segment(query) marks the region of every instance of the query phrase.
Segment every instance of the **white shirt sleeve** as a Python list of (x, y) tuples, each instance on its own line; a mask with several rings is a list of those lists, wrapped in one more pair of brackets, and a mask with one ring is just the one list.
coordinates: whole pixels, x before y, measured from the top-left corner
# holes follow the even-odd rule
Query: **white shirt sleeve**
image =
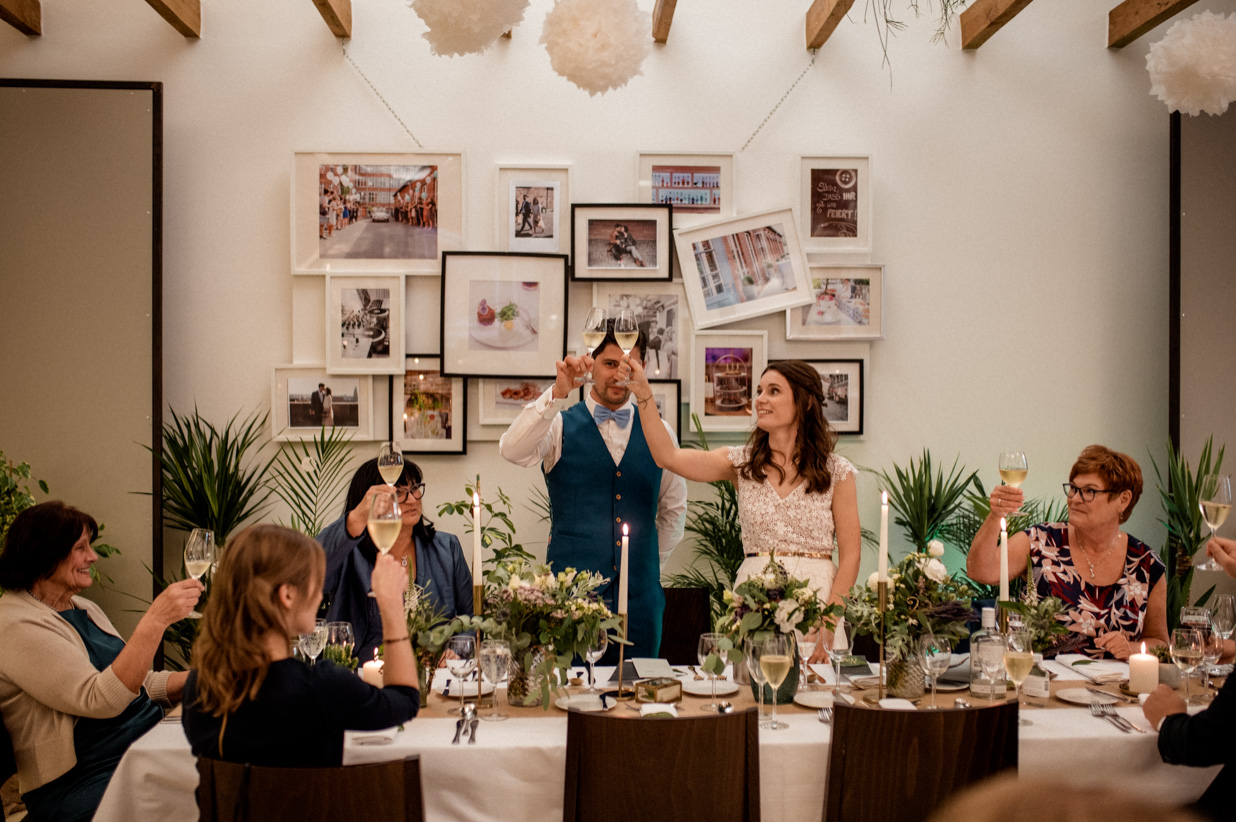
[[(658, 500), (657, 527), (660, 564), (663, 569), (671, 553), (683, 537), (687, 508), (687, 486), (684, 478), (663, 468), (661, 484)], [(667, 423), (666, 428), (675, 444), (678, 440)]]
[(563, 427), (560, 412), (569, 402), (564, 399), (560, 400), (553, 397), (552, 385), (536, 400), (525, 405), (516, 419), (502, 436), (499, 443), (499, 453), (508, 461), (524, 467), (531, 467), (543, 462), (545, 472), (552, 470), (561, 453)]

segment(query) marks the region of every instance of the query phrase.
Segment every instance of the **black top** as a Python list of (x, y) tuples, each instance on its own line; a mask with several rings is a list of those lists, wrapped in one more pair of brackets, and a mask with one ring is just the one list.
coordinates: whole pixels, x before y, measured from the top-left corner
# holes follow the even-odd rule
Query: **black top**
[(1236, 674), (1229, 677), (1208, 708), (1192, 716), (1183, 713), (1166, 716), (1159, 731), (1158, 746), (1162, 759), (1167, 763), (1194, 766), (1226, 765), (1194, 807), (1213, 819), (1230, 819), (1232, 804), (1236, 797), (1236, 747), (1231, 743), (1236, 729)]
[(312, 667), (294, 658), (272, 663), (256, 699), (245, 703), (228, 717), (220, 748), (220, 732), (224, 720), (195, 709), (197, 672), (192, 670), (185, 684), (183, 726), (194, 754), (226, 761), (272, 767), (322, 767), (342, 765), (343, 730), (380, 730), (414, 719), (420, 706), (417, 688), (391, 685), (381, 689), (370, 686), (353, 673), (324, 661)]

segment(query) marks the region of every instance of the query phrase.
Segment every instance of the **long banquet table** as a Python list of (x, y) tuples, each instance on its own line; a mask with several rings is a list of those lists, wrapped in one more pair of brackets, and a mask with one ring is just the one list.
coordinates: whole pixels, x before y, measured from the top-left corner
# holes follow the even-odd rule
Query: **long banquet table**
[[(448, 701), (434, 693), (427, 708), (387, 745), (360, 745), (345, 741), (345, 765), (397, 759), (420, 753), (427, 817), (430, 821), (495, 819), (534, 822), (555, 822), (562, 817), (566, 736), (566, 715), (557, 709), (515, 708), (505, 705), (504, 690), (498, 690), (501, 709), (512, 717), (505, 722), (479, 722), (478, 743), (451, 745), (456, 720), (445, 713)], [(1070, 707), (1053, 696), (1047, 707), (1024, 710), (1034, 724), (1020, 729), (1019, 772), (1023, 778), (1045, 779), (1076, 785), (1097, 785), (1166, 802), (1186, 803), (1198, 798), (1220, 768), (1193, 769), (1162, 764), (1157, 751), (1156, 733), (1125, 734), (1083, 709)], [(197, 818), (194, 792), (197, 782), (196, 764), (180, 725), (163, 721), (135, 743), (124, 757), (95, 816), (95, 822), (151, 822)], [(789, 705), (777, 708), (788, 729), (760, 732), (761, 811), (765, 821), (822, 819), (832, 727), (818, 721), (816, 711)], [(680, 707), (680, 715), (697, 714), (705, 699), (687, 695)], [(738, 710), (755, 705), (749, 687), (729, 698)], [(1120, 714), (1145, 727), (1140, 706), (1119, 707)], [(936, 702), (947, 708), (958, 694), (940, 693)], [(1086, 683), (1056, 681), (1052, 690)], [(823, 677), (832, 680), (826, 665), (816, 667)], [(621, 706), (612, 710), (636, 716)]]

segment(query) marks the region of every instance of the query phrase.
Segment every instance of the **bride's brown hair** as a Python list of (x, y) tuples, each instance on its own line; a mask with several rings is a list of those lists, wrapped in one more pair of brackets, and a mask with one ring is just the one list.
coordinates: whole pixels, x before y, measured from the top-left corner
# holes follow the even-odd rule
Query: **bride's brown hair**
[[(798, 424), (798, 430), (794, 453), (789, 456), (806, 482), (806, 493), (825, 493), (831, 488), (832, 479), (827, 462), (836, 445), (837, 435), (824, 416), (823, 409), (826, 399), (824, 394), (821, 375), (814, 367), (802, 361), (788, 360), (770, 363), (761, 376), (773, 370), (789, 382)], [(748, 460), (737, 470), (744, 479), (764, 482), (769, 468), (778, 472), (785, 479), (785, 471), (773, 462), (768, 433), (756, 426), (748, 439)]]
[(271, 632), (291, 639), (285, 621), (287, 611), (279, 601), (279, 587), (291, 585), (301, 596), (309, 596), (324, 583), (325, 553), (319, 544), (301, 533), (281, 526), (264, 524), (246, 528), (228, 541), (212, 581), (211, 594), (194, 647), (193, 659), (197, 674), (197, 708), (213, 716), (225, 717), (245, 702), (256, 698), (264, 681), (271, 659), (264, 645), (264, 637)]

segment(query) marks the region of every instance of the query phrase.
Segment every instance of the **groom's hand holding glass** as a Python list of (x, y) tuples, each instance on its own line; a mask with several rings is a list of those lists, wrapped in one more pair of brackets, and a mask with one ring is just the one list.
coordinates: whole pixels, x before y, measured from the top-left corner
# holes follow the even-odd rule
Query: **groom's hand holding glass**
[(592, 374), (594, 367), (594, 361), (589, 351), (579, 356), (568, 356), (556, 363), (556, 379), (553, 389), (553, 395), (555, 399), (566, 399), (571, 392), (579, 388), (583, 378)]

